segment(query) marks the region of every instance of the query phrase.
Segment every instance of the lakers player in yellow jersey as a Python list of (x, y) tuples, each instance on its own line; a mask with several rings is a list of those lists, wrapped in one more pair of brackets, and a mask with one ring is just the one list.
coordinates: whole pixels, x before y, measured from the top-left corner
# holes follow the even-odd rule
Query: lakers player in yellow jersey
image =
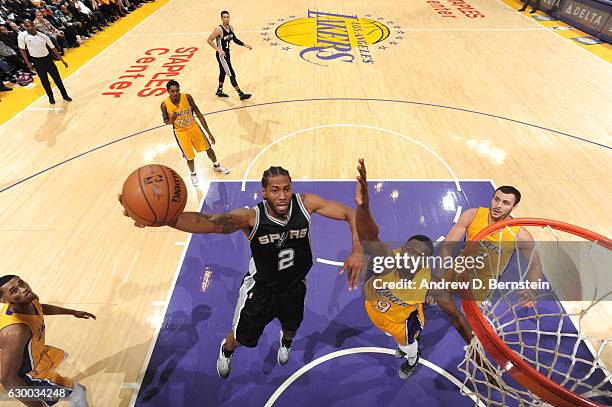
[[(198, 179), (195, 170), (194, 160), (196, 152), (206, 151), (207, 155), (213, 163), (214, 171), (229, 175), (229, 169), (221, 166), (217, 160), (216, 154), (211, 145), (215, 143), (215, 139), (210, 130), (204, 117), (195, 103), (191, 95), (180, 92), (180, 87), (178, 82), (174, 80), (170, 80), (167, 84), (167, 89), (169, 97), (164, 100), (161, 105), (162, 116), (165, 124), (172, 124), (175, 138), (186, 160), (191, 173), (192, 184), (197, 187)], [(208, 139), (198, 124), (195, 119), (194, 114), (199, 120), (208, 135)]]
[(27, 283), (15, 275), (0, 276), (0, 383), (9, 396), (17, 398), (28, 407), (39, 407), (55, 405), (61, 398), (69, 399), (71, 407), (88, 407), (85, 388), (72, 379), (61, 376), (55, 371), (68, 355), (62, 350), (45, 344), (45, 326), (44, 315), (71, 315), (78, 318), (95, 319), (94, 315), (87, 312), (63, 308), (47, 304), (41, 304), (38, 298)]
[[(418, 340), (424, 327), (425, 320), (423, 305), (427, 296), (431, 296), (437, 302), (467, 343), (471, 340), (472, 334), (466, 319), (458, 310), (449, 294), (443, 290), (430, 290), (427, 286), (430, 281), (440, 281), (432, 274), (430, 269), (421, 266), (426, 263), (421, 262), (411, 268), (401, 268), (396, 265), (389, 266), (385, 260), (393, 259), (395, 254), (404, 255), (414, 259), (432, 256), (434, 248), (431, 239), (422, 235), (414, 235), (407, 240), (401, 249), (393, 251), (379, 239), (379, 230), (369, 210), (369, 199), (365, 163), (361, 158), (358, 167), (359, 175), (355, 201), (357, 206), (356, 213), (356, 229), (364, 251), (372, 258), (371, 265), (380, 265), (379, 269), (372, 267), (373, 272), (366, 275), (364, 287), (365, 300), (364, 305), (369, 318), (376, 327), (394, 338), (397, 344), (396, 357), (408, 359), (400, 366), (399, 377), (405, 379), (414, 374), (419, 358)], [(409, 287), (407, 282), (415, 284)], [(385, 261), (379, 262), (379, 258)]]
[[(475, 277), (484, 281), (484, 289), (479, 291), (479, 297), (485, 297), (488, 293), (486, 281), (490, 279), (498, 279), (507, 266), (516, 248), (518, 248), (523, 259), (530, 262), (530, 266), (527, 275), (527, 279), (532, 282), (536, 282), (542, 275), (539, 257), (537, 253), (532, 235), (523, 227), (507, 227), (502, 230), (487, 236), (481, 240), (478, 252), (484, 256), (484, 268), (476, 271)], [(517, 206), (521, 199), (521, 193), (513, 186), (500, 186), (494, 193), (489, 208), (481, 207), (468, 209), (462, 213), (457, 222), (449, 231), (442, 246), (440, 256), (452, 256), (454, 246), (466, 237), (469, 242), (481, 231), (489, 225), (511, 218), (511, 213)], [(521, 290), (520, 295), (523, 306), (533, 306), (535, 302), (535, 292), (531, 290)], [(457, 279), (455, 270), (448, 270), (450, 274), (449, 279)], [(481, 300), (486, 298), (475, 298)]]

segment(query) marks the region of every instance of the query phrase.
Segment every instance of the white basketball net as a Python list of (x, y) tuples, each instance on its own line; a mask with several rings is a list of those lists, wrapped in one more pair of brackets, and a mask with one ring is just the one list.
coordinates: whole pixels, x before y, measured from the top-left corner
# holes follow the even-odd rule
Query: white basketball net
[[(535, 308), (527, 308), (520, 304), (518, 290), (493, 290), (485, 301), (478, 303), (480, 310), (501, 340), (533, 368), (548, 378), (574, 393), (601, 404), (608, 404), (612, 398), (612, 390), (610, 364), (612, 360), (612, 299), (609, 249), (566, 232), (561, 232), (548, 226), (527, 228), (534, 238), (545, 278), (551, 283), (551, 289), (537, 291)], [(457, 367), (465, 374), (462, 393), (477, 398), (479, 405), (494, 406), (536, 406), (549, 405), (515, 381), (508, 372), (487, 354), (478, 339), (474, 338), (466, 348), (465, 360)], [(498, 280), (505, 280), (504, 274), (511, 267), (519, 275), (520, 281), (524, 280), (534, 258), (523, 259), (515, 254), (506, 270), (497, 270)], [(560, 295), (562, 290), (581, 290), (580, 296)], [(583, 301), (559, 301), (558, 298), (582, 299)], [(569, 241), (581, 243), (565, 243)]]

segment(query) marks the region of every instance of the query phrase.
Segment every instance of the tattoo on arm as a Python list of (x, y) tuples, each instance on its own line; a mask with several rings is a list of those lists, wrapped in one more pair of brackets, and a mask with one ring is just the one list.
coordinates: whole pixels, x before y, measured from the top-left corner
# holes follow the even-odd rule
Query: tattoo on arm
[(203, 213), (201, 217), (196, 218), (196, 223), (201, 223), (208, 222), (214, 225), (215, 232), (225, 234), (232, 233), (239, 230), (246, 229), (251, 226), (249, 220), (252, 214), (250, 209), (242, 208), (243, 209), (238, 209), (231, 212), (220, 214), (214, 214), (208, 215)]

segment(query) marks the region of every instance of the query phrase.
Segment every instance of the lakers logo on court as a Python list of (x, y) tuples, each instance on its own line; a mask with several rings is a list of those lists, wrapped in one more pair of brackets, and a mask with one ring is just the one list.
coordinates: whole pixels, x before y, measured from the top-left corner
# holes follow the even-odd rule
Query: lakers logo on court
[[(306, 17), (300, 18), (292, 15), (288, 21), (278, 19), (283, 22), (275, 30), (276, 37), (285, 43), (301, 48), (299, 52), (300, 58), (308, 62), (324, 66), (344, 62), (370, 64), (374, 64), (373, 49), (384, 50), (390, 47), (382, 45), (386, 42), (391, 45), (397, 45), (397, 40), (403, 39), (403, 33), (399, 26), (395, 26), (397, 37), (391, 41), (387, 41), (392, 34), (392, 29), (384, 23), (395, 23), (382, 17), (372, 19), (370, 14), (364, 17), (356, 15), (342, 14), (317, 10), (308, 10)], [(292, 47), (284, 46), (281, 50), (288, 50)], [(264, 41), (270, 41), (265, 36), (269, 33), (264, 33)], [(273, 42), (273, 46), (279, 45)]]

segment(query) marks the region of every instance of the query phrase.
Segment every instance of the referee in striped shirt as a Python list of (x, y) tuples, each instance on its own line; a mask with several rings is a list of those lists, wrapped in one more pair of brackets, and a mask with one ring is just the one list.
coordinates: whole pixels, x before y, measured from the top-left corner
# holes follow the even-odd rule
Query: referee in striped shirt
[(27, 32), (21, 32), (18, 36), (18, 45), (22, 57), (26, 62), (27, 66), (31, 70), (33, 65), (47, 94), (50, 104), (55, 104), (53, 93), (48, 76), (50, 75), (53, 80), (60, 91), (64, 100), (68, 101), (72, 101), (67, 92), (64, 86), (57, 68), (49, 50), (68, 68), (68, 65), (61, 56), (47, 35), (37, 31), (31, 20), (25, 20), (24, 25)]

